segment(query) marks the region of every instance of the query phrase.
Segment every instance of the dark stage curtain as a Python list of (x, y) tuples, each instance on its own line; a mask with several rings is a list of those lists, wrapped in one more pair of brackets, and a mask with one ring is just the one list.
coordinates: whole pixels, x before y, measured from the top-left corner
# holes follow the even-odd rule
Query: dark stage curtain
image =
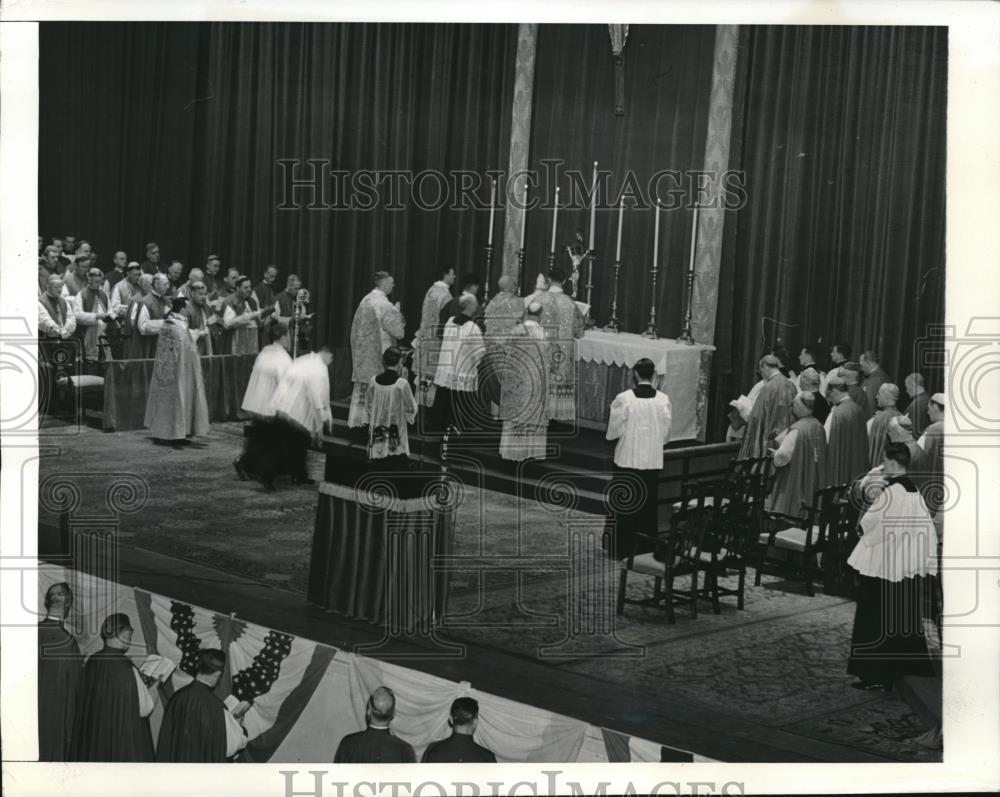
[[(45, 23), (40, 31), (40, 89), (42, 98), (40, 228), (45, 235), (70, 230), (93, 238), (107, 269), (115, 248), (125, 248), (133, 259), (143, 260), (142, 243), (153, 238), (160, 243), (164, 259), (178, 257), (189, 267), (202, 264), (210, 252), (258, 278), (267, 263), (301, 274), (318, 308), (317, 343), (345, 346), (355, 306), (371, 287), (371, 274), (382, 267), (396, 273), (396, 291), (412, 334), (419, 322), (421, 301), (438, 264), (452, 264), (460, 271), (481, 267), (488, 222), (486, 170), (507, 169), (517, 25), (215, 23), (198, 25)], [(281, 159), (324, 159), (336, 170), (468, 170), (483, 175), (482, 210), (419, 210), (405, 193), (399, 211), (378, 203), (372, 210), (279, 209), (285, 192)], [(439, 184), (428, 179), (423, 197), (433, 203)]]
[[(594, 160), (612, 173), (600, 200), (616, 207), (597, 211), (594, 240), (599, 256), (594, 278), (592, 315), (602, 324), (608, 319), (612, 298), (612, 271), (618, 227), (617, 204), (629, 172), (633, 174), (644, 195), (653, 174), (660, 170), (694, 171), (702, 168), (711, 84), (715, 30), (713, 26), (630, 25), (625, 51), (625, 116), (615, 116), (615, 71), (607, 25), (542, 25), (539, 29), (532, 128), (531, 167), (539, 172), (540, 184), (535, 195), (545, 200), (545, 210), (529, 211), (526, 238), (527, 255), (522, 287), (529, 294), (539, 272), (546, 271), (551, 239), (552, 203), (555, 191), (542, 160), (561, 159), (563, 168), (582, 171), (588, 189)], [(642, 332), (649, 315), (654, 224), (653, 209), (633, 209), (633, 201), (626, 196), (618, 313), (627, 331)], [(685, 280), (690, 248), (691, 213), (687, 210), (674, 210), (661, 215), (657, 316), (661, 336), (678, 336), (683, 322)], [(557, 263), (568, 270), (572, 267), (563, 247), (573, 242), (577, 227), (587, 235), (590, 224), (587, 208), (560, 210), (557, 238)], [(679, 186), (666, 178), (658, 184), (662, 200), (667, 202), (666, 192)], [(570, 180), (562, 176), (560, 204), (569, 201)]]
[[(944, 319), (947, 30), (943, 28), (897, 27), (750, 27), (743, 32), (733, 133), (734, 167), (745, 170), (748, 200), (744, 208), (728, 215), (721, 277), (714, 365), (714, 411), (710, 440), (724, 434), (725, 403), (751, 387), (757, 358), (780, 337), (795, 356), (802, 345), (819, 342), (823, 368), (830, 343), (843, 339), (851, 343), (856, 354), (867, 347), (880, 351), (883, 366), (902, 388), (902, 377), (918, 368), (929, 378), (931, 390), (942, 388), (940, 368), (918, 360), (916, 343)], [(795, 327), (780, 327), (765, 316)]]

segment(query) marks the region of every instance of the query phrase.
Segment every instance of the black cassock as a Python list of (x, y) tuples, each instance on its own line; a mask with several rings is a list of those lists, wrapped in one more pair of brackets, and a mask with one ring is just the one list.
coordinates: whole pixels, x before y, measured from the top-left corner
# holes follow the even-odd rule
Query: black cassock
[(177, 691), (167, 705), (159, 733), (156, 755), (157, 762), (220, 763), (226, 762), (226, 728), (224, 715), (225, 707), (209, 686), (196, 680), (187, 686)]
[(87, 660), (81, 681), (71, 748), (71, 759), (77, 761), (112, 762), (152, 762), (154, 758), (151, 731), (148, 718), (140, 716), (140, 706), (134, 665), (123, 651), (105, 647)]
[(46, 619), (38, 625), (38, 736), (40, 761), (68, 761), (77, 699), (83, 661), (77, 642), (57, 620)]

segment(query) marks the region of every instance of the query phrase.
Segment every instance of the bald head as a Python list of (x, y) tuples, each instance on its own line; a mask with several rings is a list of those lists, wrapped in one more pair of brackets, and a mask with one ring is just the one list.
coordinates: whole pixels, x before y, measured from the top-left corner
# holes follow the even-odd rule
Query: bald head
[(475, 314), (478, 304), (474, 296), (467, 294), (463, 294), (459, 300), (459, 309), (462, 314), (471, 317)]
[(890, 420), (887, 430), (887, 434), (892, 442), (913, 442), (912, 427), (912, 423), (909, 417), (905, 415), (899, 415)]
[(204, 274), (202, 270), (198, 268), (192, 268), (189, 274), (188, 279), (190, 283), (200, 282), (204, 281)]
[(395, 699), (393, 691), (386, 687), (378, 687), (371, 695), (368, 702), (368, 719), (369, 723), (380, 725), (386, 725), (393, 719), (395, 711)]
[(800, 374), (799, 381), (799, 387), (804, 391), (817, 392), (820, 386), (821, 380), (819, 374), (814, 368), (807, 368)]
[(535, 301), (529, 303), (526, 309), (526, 314), (528, 318), (535, 319), (537, 320), (541, 315), (543, 310), (542, 303)]
[(899, 388), (895, 384), (889, 383), (883, 383), (879, 388), (876, 399), (879, 407), (884, 408), (896, 407), (899, 397)]
[(511, 294), (515, 292), (515, 283), (512, 277), (505, 275), (498, 280), (498, 287), (501, 292)]

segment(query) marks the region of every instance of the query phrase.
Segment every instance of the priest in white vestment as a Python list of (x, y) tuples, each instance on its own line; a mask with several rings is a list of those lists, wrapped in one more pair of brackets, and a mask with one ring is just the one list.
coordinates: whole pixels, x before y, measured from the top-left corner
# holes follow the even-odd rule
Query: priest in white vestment
[(353, 389), (347, 426), (354, 428), (365, 426), (369, 422), (365, 410), (365, 398), (370, 379), (383, 371), (382, 354), (405, 335), (405, 322), (398, 303), (392, 304), (388, 298), (394, 288), (394, 278), (388, 271), (377, 271), (374, 276), (375, 288), (361, 300), (352, 322), (350, 338), (353, 365), (352, 374)]
[(584, 335), (585, 320), (575, 301), (563, 292), (564, 270), (555, 266), (549, 273), (550, 283), (548, 289), (537, 296), (537, 301), (542, 305), (541, 324), (545, 328), (549, 346), (550, 365), (549, 378), (548, 417), (553, 420), (576, 420), (576, 377), (577, 369), (576, 340)]
[(619, 560), (635, 552), (634, 536), (636, 532), (655, 537), (658, 530), (658, 491), (659, 475), (663, 467), (663, 449), (670, 437), (672, 417), (671, 402), (667, 395), (652, 386), (656, 368), (651, 360), (642, 357), (633, 368), (634, 388), (619, 394), (611, 405), (606, 439), (617, 441), (614, 457), (616, 477), (611, 489), (616, 499), (613, 508), (613, 527), (605, 535), (606, 549)]
[(437, 390), (435, 409), (441, 429), (455, 428), (459, 430), (473, 428), (483, 416), (483, 409), (477, 405), (478, 377), (479, 365), (485, 353), (482, 333), (474, 319), (478, 308), (475, 298), (469, 295), (462, 295), (459, 313), (448, 320), (444, 332), (438, 366), (434, 380)]

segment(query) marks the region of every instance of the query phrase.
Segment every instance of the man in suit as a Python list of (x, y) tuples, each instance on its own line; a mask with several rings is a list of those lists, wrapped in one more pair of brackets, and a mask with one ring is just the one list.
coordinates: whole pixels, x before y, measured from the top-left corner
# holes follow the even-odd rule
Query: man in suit
[(474, 736), (478, 723), (479, 706), (475, 699), (467, 697), (457, 698), (452, 704), (450, 712), (451, 737), (434, 742), (426, 748), (421, 763), (497, 763), (494, 753), (474, 741)]
[(395, 699), (393, 691), (386, 687), (379, 687), (370, 696), (366, 712), (367, 729), (345, 736), (340, 743), (335, 754), (334, 763), (416, 763), (415, 753), (411, 745), (390, 733), (389, 726), (395, 714)]
[(73, 593), (68, 584), (61, 582), (48, 587), (44, 601), (46, 616), (38, 625), (38, 736), (40, 761), (68, 761), (75, 709), (83, 662), (77, 642), (64, 626), (73, 604)]

